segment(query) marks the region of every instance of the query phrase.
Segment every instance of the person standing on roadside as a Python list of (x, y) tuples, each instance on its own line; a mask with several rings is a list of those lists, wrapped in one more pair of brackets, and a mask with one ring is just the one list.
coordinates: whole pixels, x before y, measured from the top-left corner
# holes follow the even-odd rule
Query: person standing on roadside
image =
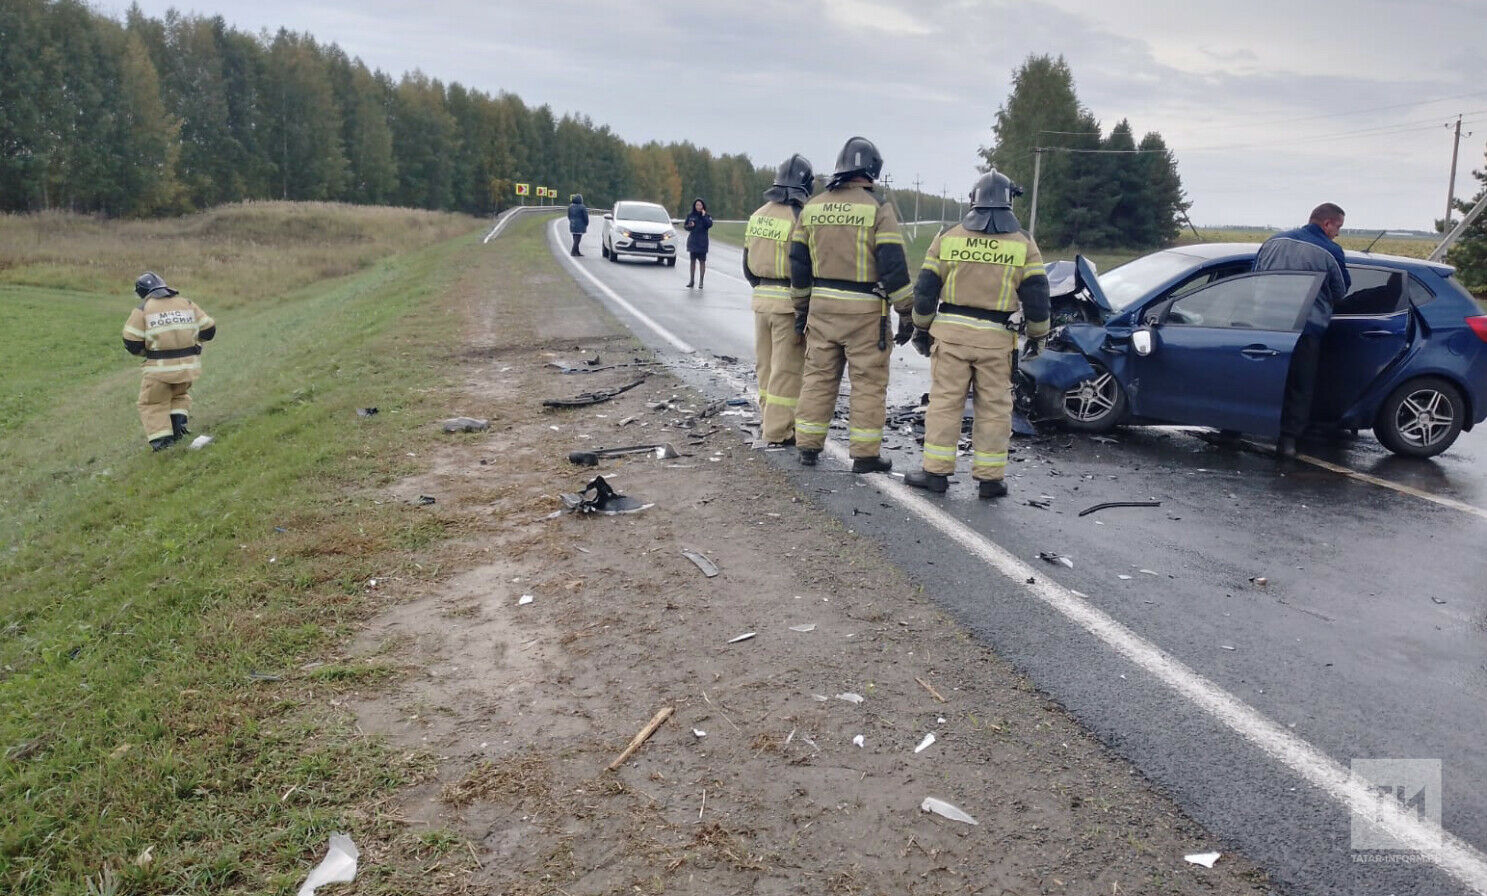
[(123, 343), (128, 353), (144, 357), (141, 386), (137, 406), (148, 442), (153, 450), (159, 451), (169, 447), (189, 432), (187, 426), (191, 400), (189, 390), (200, 374), (202, 343), (213, 339), (216, 333), (216, 322), (193, 302), (172, 289), (154, 272), (145, 272), (135, 282), (135, 291), (141, 302), (131, 313), (123, 328)]
[(1275, 450), (1280, 457), (1295, 457), (1296, 442), (1308, 425), (1315, 388), (1322, 338), (1330, 322), (1335, 304), (1344, 298), (1351, 286), (1344, 253), (1336, 239), (1346, 218), (1343, 209), (1329, 201), (1312, 210), (1308, 225), (1272, 236), (1259, 249), (1253, 271), (1298, 271), (1323, 273), (1325, 279), (1311, 307), (1307, 321), (1294, 349), (1285, 390), (1280, 431)]
[(834, 414), (844, 368), (850, 380), (849, 439), (853, 473), (887, 472), (893, 464), (880, 455), (889, 375), (888, 306), (892, 305), (899, 313), (898, 344), (907, 343), (912, 334), (912, 295), (902, 232), (894, 209), (870, 190), (883, 169), (883, 160), (873, 142), (854, 136), (843, 146), (826, 189), (805, 203), (791, 238), (791, 293), (796, 313), (796, 330), (806, 335), (805, 360), (795, 426), (800, 464), (816, 466)]
[(746, 228), (743, 255), (743, 274), (753, 289), (751, 306), (755, 321), (756, 366), (764, 441), (773, 446), (795, 445), (794, 418), (800, 392), (805, 340), (795, 329), (795, 314), (790, 292), (790, 239), (802, 207), (814, 191), (813, 166), (801, 155), (796, 153), (779, 166), (772, 186), (764, 192), (765, 203), (752, 213)]
[(688, 288), (694, 287), (702, 288), (706, 267), (706, 261), (710, 243), (709, 231), (714, 222), (703, 199), (695, 198), (690, 212), (684, 222), (684, 229), (688, 231), (687, 248), (690, 259)]
[(581, 194), (575, 192), (571, 198), (567, 213), (572, 241), (571, 256), (580, 257), (579, 245), (588, 227), (589, 217)]
[(967, 389), (973, 388), (972, 472), (981, 498), (997, 498), (1008, 494), (1004, 480), (1011, 430), (1011, 364), (1017, 341), (1007, 322), (1021, 309), (1034, 354), (1050, 327), (1050, 289), (1038, 246), (1012, 213), (1012, 198), (1022, 192), (1004, 175), (992, 169), (978, 180), (971, 192), (971, 209), (960, 223), (937, 235), (929, 248), (915, 287), (913, 344), (920, 353), (931, 358), (931, 385), (926, 413), (922, 470), (906, 473), (904, 484), (937, 493), (947, 492), (949, 475), (954, 473)]

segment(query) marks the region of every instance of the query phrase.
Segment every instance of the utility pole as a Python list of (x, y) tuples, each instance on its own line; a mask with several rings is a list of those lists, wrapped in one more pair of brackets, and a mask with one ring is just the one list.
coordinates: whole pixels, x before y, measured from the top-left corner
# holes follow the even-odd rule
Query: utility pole
[(1030, 204), (1030, 216), (1028, 232), (1031, 238), (1036, 239), (1036, 231), (1038, 204), (1038, 197), (1043, 147), (1035, 147), (1035, 167)]
[(914, 220), (912, 224), (913, 238), (917, 240), (917, 227), (920, 211), (920, 195), (922, 183), (919, 175), (917, 172), (914, 183), (915, 195)]
[(945, 224), (947, 220), (948, 192), (948, 185), (942, 185), (940, 216), (940, 221), (941, 225)]
[(1451, 219), (1454, 203), (1454, 189), (1460, 140), (1462, 135), (1461, 131), (1462, 117), (1458, 115), (1454, 128), (1454, 137), (1453, 148), (1448, 186), (1448, 198), (1442, 232), (1449, 232), (1451, 228)]

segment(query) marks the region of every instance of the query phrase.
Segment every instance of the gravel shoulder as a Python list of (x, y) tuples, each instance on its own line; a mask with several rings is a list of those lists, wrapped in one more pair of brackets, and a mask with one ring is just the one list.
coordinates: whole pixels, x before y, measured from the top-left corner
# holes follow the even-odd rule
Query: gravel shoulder
[[(442, 892), (581, 894), (625, 892), (985, 894), (1270, 893), (1263, 874), (1217, 842), (989, 650), (980, 647), (872, 543), (824, 512), (737, 429), (752, 407), (702, 415), (709, 403), (669, 376), (613, 318), (564, 276), (530, 221), (479, 248), (450, 297), (469, 320), (448, 413), (490, 419), (489, 431), (443, 437), (421, 475), (390, 486), (393, 499), (437, 498), (429, 510), (454, 520), (461, 537), (419, 559), (438, 574), (432, 583), (383, 583), (388, 608), (360, 632), (355, 651), (399, 668), (396, 684), (351, 700), (362, 730), (435, 758), (430, 778), (405, 793), (396, 812), (416, 829), (452, 832), (468, 842), (429, 869)], [(649, 509), (621, 516), (561, 514), (560, 492), (578, 492), (596, 473)], [(630, 456), (580, 468), (565, 459), (573, 449), (670, 441), (682, 457)], [(648, 373), (643, 384), (584, 409), (543, 409), (540, 399), (623, 386)], [(664, 708), (672, 714), (617, 771), (605, 770), (643, 726)], [(925, 798), (941, 799), (975, 818), (974, 826), (920, 810)], [(568, 375), (547, 364), (596, 358), (612, 369)], [(1187, 863), (1185, 853), (1223, 852), (1212, 870)], [(719, 569), (708, 578), (683, 552), (697, 552)]]

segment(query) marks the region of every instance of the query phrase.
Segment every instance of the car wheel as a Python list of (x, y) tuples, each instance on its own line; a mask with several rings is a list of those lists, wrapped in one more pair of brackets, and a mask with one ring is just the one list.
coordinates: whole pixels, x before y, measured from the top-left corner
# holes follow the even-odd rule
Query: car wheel
[(1423, 377), (1403, 384), (1391, 393), (1380, 408), (1375, 425), (1375, 434), (1383, 445), (1396, 454), (1413, 457), (1430, 457), (1445, 451), (1456, 440), (1465, 423), (1465, 404), (1460, 392), (1452, 383), (1438, 377)]
[(1093, 433), (1105, 433), (1115, 428), (1125, 415), (1127, 407), (1127, 401), (1123, 388), (1110, 371), (1099, 364), (1091, 363), (1095, 371), (1095, 376), (1082, 382), (1065, 392), (1062, 409), (1063, 413), (1063, 425), (1070, 430)]
[(610, 256), (610, 251), (607, 245), (601, 239), (601, 254), (603, 258), (608, 259)]
[(675, 267), (677, 262), (677, 258), (671, 258), (665, 259), (667, 266), (671, 267)]
[(617, 251), (611, 248), (608, 254), (608, 260), (613, 263), (618, 263), (619, 257)]

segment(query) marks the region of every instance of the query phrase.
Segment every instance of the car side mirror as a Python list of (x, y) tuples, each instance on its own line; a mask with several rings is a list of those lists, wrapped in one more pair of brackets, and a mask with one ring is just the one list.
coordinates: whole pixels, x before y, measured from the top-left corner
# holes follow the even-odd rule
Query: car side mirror
[(609, 221), (613, 221), (613, 213), (606, 213), (603, 215), (603, 219)]
[(1148, 356), (1154, 351), (1156, 342), (1153, 330), (1148, 327), (1142, 327), (1132, 332), (1131, 337), (1132, 348), (1138, 356)]

